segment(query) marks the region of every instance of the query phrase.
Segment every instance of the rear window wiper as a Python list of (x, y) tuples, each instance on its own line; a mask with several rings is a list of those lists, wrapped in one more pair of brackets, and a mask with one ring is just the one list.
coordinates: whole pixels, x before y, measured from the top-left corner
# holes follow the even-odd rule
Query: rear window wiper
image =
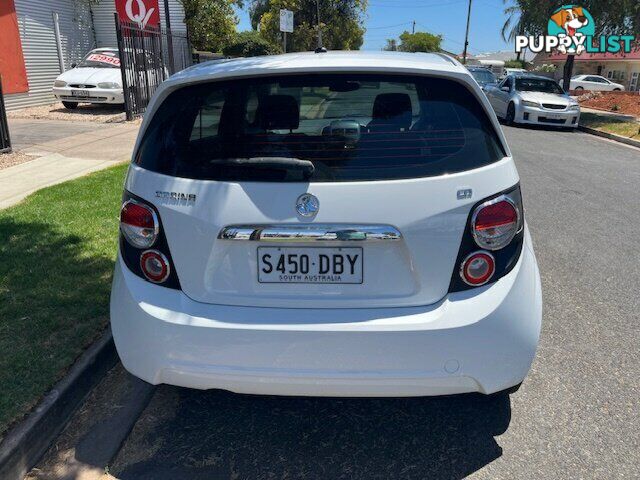
[(315, 166), (311, 161), (294, 158), (284, 157), (252, 157), (248, 158), (231, 158), (215, 159), (216, 164), (241, 167), (245, 166), (263, 169), (270, 169), (290, 171), (294, 171), (302, 173), (304, 179), (310, 178), (315, 171)]

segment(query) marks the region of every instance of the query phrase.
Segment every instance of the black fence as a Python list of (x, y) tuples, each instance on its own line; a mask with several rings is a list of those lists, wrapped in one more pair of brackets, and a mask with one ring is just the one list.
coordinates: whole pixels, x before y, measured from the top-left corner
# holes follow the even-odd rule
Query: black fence
[(188, 39), (185, 35), (169, 32), (165, 28), (148, 26), (144, 29), (137, 23), (121, 20), (116, 13), (115, 18), (116, 30), (122, 75), (126, 114), (128, 121), (144, 113), (153, 94), (162, 81), (174, 73), (192, 65), (192, 53)]
[(2, 88), (2, 80), (0, 76), (0, 153), (8, 153), (12, 151), (7, 118)]

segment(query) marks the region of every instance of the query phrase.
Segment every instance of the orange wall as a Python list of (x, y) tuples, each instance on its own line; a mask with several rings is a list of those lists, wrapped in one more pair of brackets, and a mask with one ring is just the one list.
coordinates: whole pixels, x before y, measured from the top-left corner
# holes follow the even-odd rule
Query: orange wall
[(29, 88), (20, 37), (15, 9), (14, 0), (0, 0), (0, 75), (2, 75), (2, 85), (4, 94), (27, 92)]

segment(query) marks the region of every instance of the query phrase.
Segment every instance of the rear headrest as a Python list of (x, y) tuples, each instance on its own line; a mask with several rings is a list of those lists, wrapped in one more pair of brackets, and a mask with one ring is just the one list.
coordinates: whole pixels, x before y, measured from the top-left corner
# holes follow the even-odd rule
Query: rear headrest
[(401, 123), (403, 127), (407, 128), (411, 126), (412, 118), (412, 108), (411, 99), (409, 94), (397, 93), (378, 94), (375, 99), (372, 114), (373, 120), (392, 120), (396, 123)]
[(261, 98), (256, 112), (260, 128), (266, 130), (279, 130), (283, 129), (292, 130), (299, 128), (299, 107), (295, 97), (288, 95), (270, 95)]

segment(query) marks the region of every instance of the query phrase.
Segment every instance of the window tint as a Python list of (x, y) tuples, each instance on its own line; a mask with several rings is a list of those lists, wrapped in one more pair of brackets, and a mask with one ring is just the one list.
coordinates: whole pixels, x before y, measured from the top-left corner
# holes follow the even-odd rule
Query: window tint
[(492, 72), (488, 70), (484, 70), (477, 69), (479, 70), (472, 70), (471, 73), (476, 80), (479, 84), (488, 83), (496, 83), (496, 78)]
[(532, 91), (550, 93), (563, 94), (564, 92), (562, 88), (553, 80), (537, 78), (516, 78), (516, 91)]
[(475, 97), (463, 86), (453, 81), (427, 77), (405, 77), (355, 74), (345, 75), (320, 74), (311, 76), (266, 77), (202, 84), (185, 87), (170, 94), (156, 112), (144, 136), (135, 159), (140, 166), (158, 172), (179, 177), (228, 181), (301, 181), (324, 182), (378, 180), (432, 176), (472, 169), (497, 161), (505, 155), (493, 126)]

